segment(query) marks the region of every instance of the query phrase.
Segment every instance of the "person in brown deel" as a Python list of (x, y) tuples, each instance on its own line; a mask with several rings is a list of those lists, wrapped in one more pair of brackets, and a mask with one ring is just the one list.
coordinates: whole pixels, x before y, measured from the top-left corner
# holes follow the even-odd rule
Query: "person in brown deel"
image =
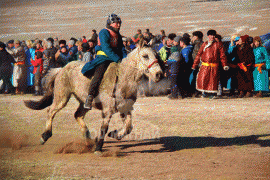
[[(221, 42), (219, 42), (215, 41), (216, 31), (214, 30), (210, 30), (207, 32), (208, 40), (209, 41), (204, 42), (199, 51), (194, 61), (192, 68), (194, 70), (197, 68), (201, 60), (201, 66), (197, 76), (196, 85), (196, 89), (204, 93), (209, 93), (214, 94), (213, 98), (217, 98), (218, 86), (220, 73), (219, 70), (219, 62), (223, 66), (224, 70), (228, 70), (229, 68), (227, 64), (227, 60), (223, 46)], [(203, 97), (205, 97), (205, 94), (203, 94)]]
[(248, 44), (249, 36), (247, 35), (243, 36), (242, 35), (237, 43), (237, 47), (238, 65), (239, 70), (237, 74), (238, 88), (239, 94), (239, 98), (243, 98), (244, 96), (249, 97), (251, 97), (254, 86), (253, 85), (253, 66), (255, 62), (255, 58), (254, 55), (253, 50), (249, 43)]

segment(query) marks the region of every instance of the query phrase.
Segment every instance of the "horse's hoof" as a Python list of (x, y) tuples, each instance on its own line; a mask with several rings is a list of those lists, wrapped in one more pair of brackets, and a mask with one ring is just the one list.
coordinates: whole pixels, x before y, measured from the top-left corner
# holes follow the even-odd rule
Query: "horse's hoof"
[(46, 141), (45, 142), (43, 138), (40, 138), (40, 144), (43, 145), (44, 145)]
[(101, 156), (102, 154), (102, 152), (100, 151), (96, 151), (93, 153), (97, 156)]

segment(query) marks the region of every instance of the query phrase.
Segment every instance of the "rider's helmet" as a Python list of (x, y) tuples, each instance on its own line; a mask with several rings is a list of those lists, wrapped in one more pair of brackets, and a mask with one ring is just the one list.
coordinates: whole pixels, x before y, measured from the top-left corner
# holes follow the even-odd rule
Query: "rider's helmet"
[(109, 15), (109, 16), (107, 20), (107, 25), (109, 25), (116, 22), (120, 22), (121, 24), (121, 19), (118, 15), (114, 14), (113, 14)]

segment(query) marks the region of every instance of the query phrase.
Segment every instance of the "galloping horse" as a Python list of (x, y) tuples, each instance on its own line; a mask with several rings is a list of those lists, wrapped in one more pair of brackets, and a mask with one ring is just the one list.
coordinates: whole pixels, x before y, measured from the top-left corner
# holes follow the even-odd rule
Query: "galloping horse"
[[(137, 98), (137, 89), (138, 83), (143, 75), (144, 74), (157, 83), (161, 78), (163, 73), (156, 53), (149, 47), (144, 46), (143, 42), (140, 42), (138, 47), (134, 50), (124, 59), (119, 64), (111, 63), (103, 77), (99, 90), (99, 95), (93, 100), (93, 107), (102, 111), (102, 116), (103, 120), (101, 126), (100, 132), (95, 139), (96, 146), (95, 151), (97, 152), (102, 151), (102, 147), (104, 142), (104, 138), (107, 133), (110, 120), (113, 114), (119, 112), (124, 125), (121, 129), (110, 132), (108, 136), (121, 140), (126, 135), (132, 131), (132, 107)], [(49, 82), (45, 85), (46, 93), (40, 101), (26, 101), (24, 102), (27, 107), (36, 110), (40, 110), (49, 106), (48, 111), (49, 118), (46, 123), (46, 129), (42, 135), (41, 142), (43, 145), (52, 135), (52, 122), (57, 112), (58, 112), (65, 107), (71, 96), (73, 94), (80, 104), (75, 114), (75, 118), (79, 124), (84, 136), (87, 141), (91, 139), (89, 131), (84, 121), (84, 117), (88, 110), (83, 107), (83, 105), (87, 97), (91, 79), (84, 76), (81, 72), (81, 70), (85, 63), (80, 61), (75, 61), (68, 64), (63, 68), (58, 68), (51, 71), (48, 76)]]

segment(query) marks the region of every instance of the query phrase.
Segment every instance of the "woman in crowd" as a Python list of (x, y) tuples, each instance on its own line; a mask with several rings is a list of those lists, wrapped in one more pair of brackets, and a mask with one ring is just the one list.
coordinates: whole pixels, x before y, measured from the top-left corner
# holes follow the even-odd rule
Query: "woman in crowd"
[(254, 92), (258, 93), (254, 96), (257, 97), (263, 97), (263, 93), (269, 92), (269, 80), (268, 71), (270, 68), (270, 60), (267, 52), (265, 47), (263, 47), (261, 39), (259, 36), (255, 36), (253, 40), (253, 50), (255, 58), (255, 68), (253, 72), (254, 84)]
[(237, 48), (238, 64), (237, 64), (239, 68), (237, 75), (238, 87), (239, 94), (239, 98), (247, 97), (251, 97), (252, 96), (252, 92), (254, 88), (253, 81), (253, 66), (255, 62), (255, 58), (254, 55), (253, 50), (249, 43), (248, 44), (249, 36), (247, 35), (243, 36), (242, 35), (237, 43)]
[(33, 48), (33, 44), (31, 40), (27, 40), (26, 43), (27, 49), (25, 53), (26, 53), (26, 58), (27, 74), (27, 85), (30, 89), (34, 84), (34, 77), (33, 70), (34, 68), (31, 62), (31, 60), (35, 59), (35, 49)]

